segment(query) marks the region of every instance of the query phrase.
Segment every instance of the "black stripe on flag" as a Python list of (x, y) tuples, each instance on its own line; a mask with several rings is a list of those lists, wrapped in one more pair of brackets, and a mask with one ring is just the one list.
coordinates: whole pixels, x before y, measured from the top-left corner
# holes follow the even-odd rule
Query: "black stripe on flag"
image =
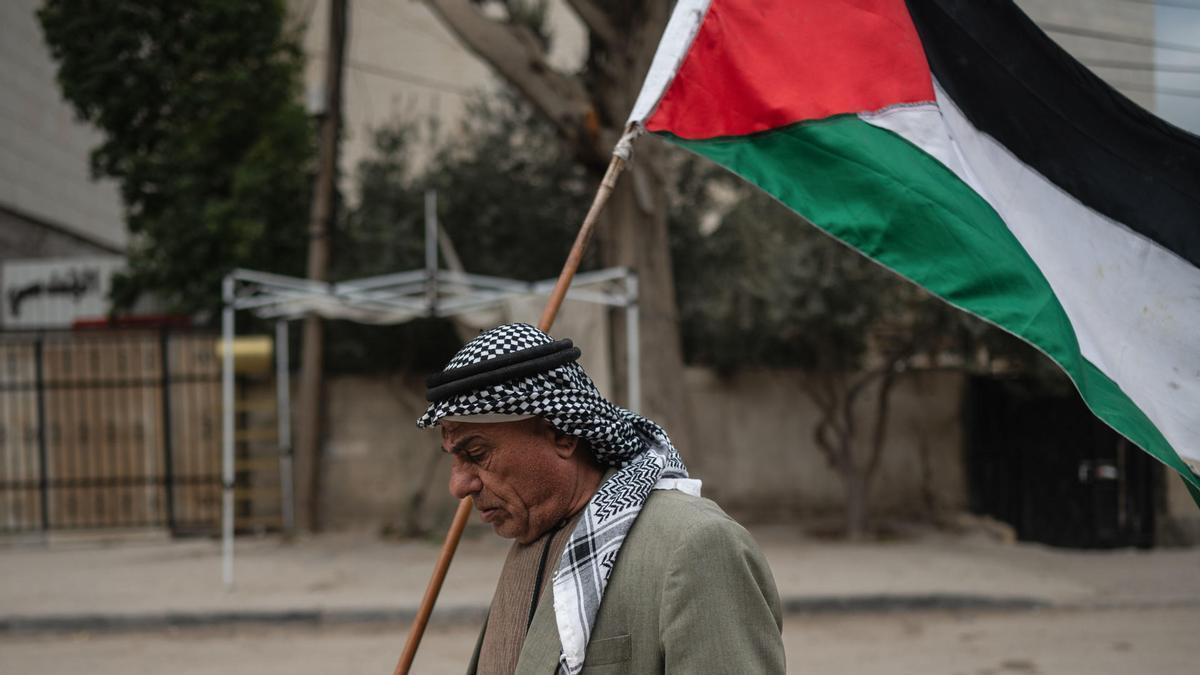
[(909, 10), (922, 41), (933, 75), (971, 123), (1009, 149), (1016, 157), (1092, 209), (1122, 223), (1200, 267), (1200, 139), (1152, 115), (1103, 82), (1051, 40), (1009, 0), (907, 0)]

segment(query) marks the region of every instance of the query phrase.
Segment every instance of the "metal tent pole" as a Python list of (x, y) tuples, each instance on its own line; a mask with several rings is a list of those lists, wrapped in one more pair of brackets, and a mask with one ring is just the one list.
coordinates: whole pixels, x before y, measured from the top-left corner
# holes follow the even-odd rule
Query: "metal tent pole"
[(288, 320), (284, 319), (276, 321), (276, 371), (277, 405), (277, 434), (280, 456), (281, 503), (282, 525), (285, 532), (293, 532), (294, 525), (293, 450), (291, 436), (291, 417)]
[(234, 582), (234, 422), (234, 361), (233, 348), (235, 312), (234, 281), (233, 276), (226, 276), (222, 284), (223, 305), (222, 318), (222, 433), (223, 440), (222, 467), (223, 500), (222, 505), (222, 567), (224, 586), (227, 591), (232, 590)]
[(627, 384), (628, 409), (633, 412), (638, 412), (641, 407), (640, 356), (640, 336), (638, 297), (638, 280), (635, 272), (629, 271), (626, 279), (627, 299), (627, 304), (625, 308), (626, 320)]
[(438, 233), (437, 210), (437, 193), (433, 190), (426, 190), (424, 203), (425, 207), (425, 261), (427, 285), (426, 290), (426, 308), (431, 315), (436, 312), (438, 296)]

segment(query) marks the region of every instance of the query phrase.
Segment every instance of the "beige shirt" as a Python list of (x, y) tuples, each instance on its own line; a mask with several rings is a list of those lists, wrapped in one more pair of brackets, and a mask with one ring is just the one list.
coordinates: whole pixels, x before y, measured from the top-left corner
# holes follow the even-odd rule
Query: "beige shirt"
[(513, 543), (504, 563), (490, 609), (479, 653), (477, 675), (512, 675), (516, 668), (536, 604), (533, 597), (540, 567), (542, 571), (538, 603), (549, 595), (554, 572), (566, 544), (582, 510), (561, 527), (528, 544)]

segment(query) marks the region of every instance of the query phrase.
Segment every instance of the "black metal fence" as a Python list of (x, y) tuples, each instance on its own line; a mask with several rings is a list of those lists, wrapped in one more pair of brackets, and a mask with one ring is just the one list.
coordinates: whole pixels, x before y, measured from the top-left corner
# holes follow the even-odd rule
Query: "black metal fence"
[(214, 531), (220, 523), (220, 362), (214, 351), (215, 336), (197, 331), (97, 331), (0, 334), (0, 533), (72, 529), (166, 527), (175, 533)]

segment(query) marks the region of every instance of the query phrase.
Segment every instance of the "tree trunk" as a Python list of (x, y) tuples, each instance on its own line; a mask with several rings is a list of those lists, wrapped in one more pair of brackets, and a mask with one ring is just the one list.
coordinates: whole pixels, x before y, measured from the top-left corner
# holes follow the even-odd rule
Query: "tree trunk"
[[(329, 29), (329, 54), (325, 72), (326, 108), (320, 129), (318, 173), (315, 179), (309, 236), (307, 277), (317, 281), (326, 281), (330, 260), (330, 242), (336, 206), (335, 199), (339, 135), (341, 123), (342, 78), (347, 19), (347, 0), (333, 0), (330, 6)], [(298, 423), (294, 472), (300, 528), (315, 531), (320, 527), (321, 452), (323, 435), (324, 382), (323, 373), (324, 333), (321, 318), (313, 313), (305, 317), (302, 346)]]
[(868, 521), (868, 483), (869, 477), (860, 469), (852, 468), (842, 472), (842, 476), (845, 492), (846, 503), (845, 508), (845, 528), (846, 538), (851, 541), (861, 541), (866, 537)]
[[(667, 223), (668, 187), (664, 180), (664, 157), (671, 150), (655, 137), (643, 136), (636, 144), (633, 159), (616, 188), (597, 230), (602, 263), (606, 266), (625, 266), (637, 272), (639, 285), (639, 342), (642, 356), (640, 378), (642, 397), (641, 413), (662, 425), (686, 460), (692, 444), (690, 407), (684, 374), (680, 330)], [(588, 89), (595, 108), (608, 131), (602, 135), (605, 152), (611, 150), (636, 99), (674, 3), (657, 0), (639, 3), (623, 33), (624, 45), (609, 45), (610, 52), (601, 69), (594, 61)], [(625, 336), (625, 316), (613, 311), (614, 378), (623, 399), (627, 387)]]
[[(685, 457), (691, 445), (691, 423), (680, 340), (678, 316), (668, 236), (665, 189), (656, 183), (655, 172), (648, 168), (655, 158), (649, 145), (658, 141), (644, 139), (633, 166), (618, 184), (598, 227), (598, 242), (604, 266), (626, 266), (637, 273), (639, 284), (639, 342), (642, 355), (640, 374), (642, 397), (641, 413), (662, 425)], [(625, 317), (623, 312), (613, 311), (612, 339), (617, 400), (627, 400)], [(643, 182), (641, 191), (634, 181)]]

